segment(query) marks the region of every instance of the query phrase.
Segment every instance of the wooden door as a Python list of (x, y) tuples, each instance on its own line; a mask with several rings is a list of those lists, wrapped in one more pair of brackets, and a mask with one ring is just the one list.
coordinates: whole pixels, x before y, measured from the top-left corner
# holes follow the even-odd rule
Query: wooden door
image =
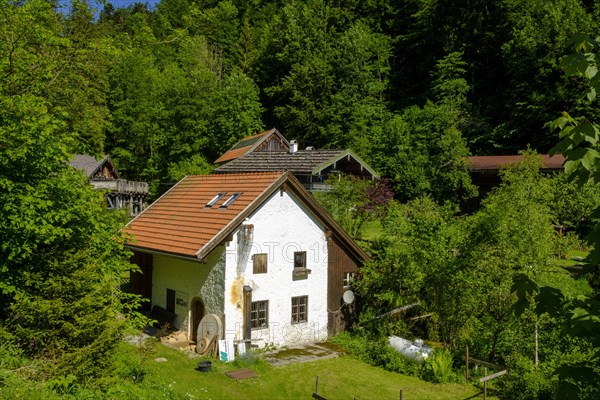
[(339, 240), (333, 236), (328, 238), (328, 334), (332, 336), (346, 329), (351, 325), (355, 318), (354, 305), (343, 305), (343, 294), (348, 288), (344, 286), (344, 278), (347, 272), (356, 274), (358, 270), (358, 262), (353, 259), (342, 246)]
[(191, 318), (192, 334), (190, 338), (193, 341), (197, 341), (198, 327), (201, 321), (205, 314), (205, 307), (201, 298), (196, 297), (192, 299), (191, 308)]
[(142, 272), (130, 272), (130, 277), (131, 293), (138, 294), (149, 300), (143, 303), (141, 307), (142, 311), (148, 310), (149, 312), (151, 306), (152, 292), (153, 255), (150, 253), (145, 253), (134, 251), (134, 254), (131, 258), (130, 262), (139, 266)]

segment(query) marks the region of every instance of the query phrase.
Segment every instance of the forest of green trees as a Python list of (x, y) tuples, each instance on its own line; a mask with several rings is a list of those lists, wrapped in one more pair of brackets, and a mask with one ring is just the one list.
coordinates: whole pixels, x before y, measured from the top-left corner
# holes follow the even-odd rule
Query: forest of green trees
[[(520, 167), (503, 173), (503, 184), (484, 201), (481, 210), (468, 217), (457, 213), (463, 203), (477, 194), (466, 169), (466, 156), (548, 152), (554, 147), (575, 161), (567, 165), (581, 185), (597, 176), (600, 105), (594, 95), (600, 87), (595, 58), (599, 43), (582, 39), (600, 32), (600, 3), (590, 0), (339, 0), (163, 0), (155, 5), (73, 1), (67, 4), (53, 0), (1, 0), (0, 5), (0, 384), (15, 384), (7, 371), (31, 368), (29, 379), (54, 382), (57, 387), (78, 383), (109, 385), (113, 354), (127, 329), (145, 323), (133, 310), (139, 300), (117, 290), (120, 277), (130, 269), (122, 242), (115, 239), (124, 217), (104, 212), (102, 195), (91, 191), (84, 178), (66, 165), (72, 153), (110, 154), (124, 178), (147, 181), (155, 198), (185, 175), (210, 173), (215, 159), (241, 138), (273, 127), (302, 147), (351, 148), (387, 179), (396, 199), (376, 212), (384, 234), (366, 245), (373, 256), (356, 283), (357, 294), (365, 296), (364, 319), (415, 300), (434, 317), (414, 327), (400, 320), (389, 321), (360, 334), (370, 338), (400, 331), (443, 343), (458, 355), (466, 345), (490, 361), (507, 365), (515, 371), (503, 386), (508, 398), (595, 398), (600, 393), (598, 273), (576, 278), (554, 275), (550, 260), (563, 256), (561, 248), (594, 250), (600, 230), (593, 230), (592, 210), (600, 204), (598, 191), (593, 185), (577, 186), (563, 177), (541, 177), (536, 155), (528, 156)], [(412, 368), (375, 358), (366, 350), (366, 360), (408, 374)], [(533, 360), (533, 332), (540, 341), (539, 366)], [(552, 225), (563, 225), (570, 233), (559, 237)], [(592, 247), (582, 242), (583, 235), (592, 231)], [(29, 363), (33, 359), (47, 360), (42, 366)], [(358, 194), (351, 201), (367, 201)]]
[(95, 13), (82, 1), (75, 1), (69, 10), (52, 8), (53, 1), (4, 2), (2, 18), (2, 96), (30, 94), (39, 98), (70, 135), (69, 152), (111, 154), (123, 176), (135, 180), (147, 180), (157, 195), (187, 173), (209, 171), (214, 160), (241, 137), (273, 127), (305, 147), (352, 148), (392, 182), (406, 200), (428, 192), (441, 199), (473, 193), (461, 172), (465, 154), (513, 154), (529, 146), (543, 154), (556, 144), (556, 135), (544, 126), (563, 112), (598, 112), (596, 107), (580, 100), (581, 84), (562, 75), (558, 62), (567, 49), (567, 41), (576, 31), (590, 34), (597, 31), (599, 8), (593, 1), (449, 1), (427, 0), (393, 1), (210, 1), (162, 0), (155, 8), (139, 3), (120, 9), (108, 3)]

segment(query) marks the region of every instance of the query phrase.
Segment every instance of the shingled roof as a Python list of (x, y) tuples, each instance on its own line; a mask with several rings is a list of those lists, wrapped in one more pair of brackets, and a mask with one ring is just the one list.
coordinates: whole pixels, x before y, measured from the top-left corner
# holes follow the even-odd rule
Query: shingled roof
[[(523, 159), (523, 155), (502, 155), (498, 156), (469, 156), (470, 170), (474, 172), (481, 171), (489, 171), (498, 170), (501, 168), (516, 164)], [(540, 154), (544, 163), (542, 169), (549, 170), (561, 170), (565, 160), (564, 156), (559, 154), (552, 157), (546, 154)]]
[(261, 172), (286, 170), (298, 175), (316, 175), (320, 174), (322, 170), (334, 164), (345, 157), (354, 159), (359, 163), (374, 176), (380, 176), (373, 170), (361, 159), (349, 149), (337, 149), (335, 150), (299, 150), (294, 153), (286, 152), (252, 152), (217, 168), (215, 173)]
[(264, 132), (244, 138), (237, 143), (215, 161), (218, 164), (233, 160), (239, 158), (255, 149), (272, 135), (278, 135), (282, 141), (289, 146), (289, 144), (285, 138), (274, 128)]
[[(88, 178), (91, 178), (101, 167), (105, 162), (111, 162), (110, 157), (108, 156), (104, 156), (99, 160), (92, 156), (87, 154), (75, 154), (70, 162), (71, 166), (84, 172)], [(116, 175), (116, 169), (115, 172)]]
[[(269, 173), (256, 173), (189, 176), (183, 179), (128, 224), (124, 230), (125, 235), (130, 235), (128, 247), (144, 251), (165, 253), (192, 259), (202, 259), (234, 232), (244, 220), (276, 191), (283, 186), (292, 190), (312, 214), (340, 237), (348, 248), (359, 258), (366, 260), (367, 256), (301, 185), (292, 174), (285, 172), (271, 172)], [(240, 195), (228, 205), (224, 204), (235, 194)], [(224, 194), (211, 206), (207, 205), (219, 195)]]

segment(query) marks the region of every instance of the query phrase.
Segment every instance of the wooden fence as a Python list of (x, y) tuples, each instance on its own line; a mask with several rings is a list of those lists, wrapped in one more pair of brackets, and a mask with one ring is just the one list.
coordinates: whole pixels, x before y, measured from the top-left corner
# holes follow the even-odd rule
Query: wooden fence
[[(470, 362), (478, 366), (484, 366), (484, 377), (480, 378), (479, 382), (484, 384), (483, 391), (477, 395), (482, 394), (484, 399), (485, 400), (487, 399), (487, 381), (500, 377), (508, 373), (508, 369), (502, 366), (488, 362), (469, 357), (468, 347), (466, 347), (465, 355), (466, 356), (462, 358), (465, 360), (465, 382), (467, 383), (469, 379), (469, 364)], [(495, 373), (490, 375), (487, 374), (488, 368), (499, 371)]]

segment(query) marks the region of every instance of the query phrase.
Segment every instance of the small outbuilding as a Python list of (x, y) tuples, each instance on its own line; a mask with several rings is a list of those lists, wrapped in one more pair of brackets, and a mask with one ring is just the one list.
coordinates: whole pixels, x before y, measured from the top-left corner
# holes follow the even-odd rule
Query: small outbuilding
[(82, 171), (87, 177), (91, 185), (98, 190), (106, 190), (107, 208), (115, 210), (126, 209), (128, 214), (133, 217), (138, 214), (147, 206), (147, 198), (149, 194), (149, 188), (148, 183), (144, 182), (121, 179), (109, 155), (104, 156), (99, 159), (87, 154), (75, 154), (70, 162), (71, 166)]
[(134, 262), (139, 265), (143, 273), (131, 274), (132, 290), (148, 298), (150, 307), (166, 310), (173, 318), (173, 327), (185, 333), (190, 341), (195, 341), (199, 336), (199, 323), (206, 316), (217, 317), (224, 337), (239, 341), (251, 340), (258, 345), (272, 344), (279, 345), (318, 342), (348, 327), (355, 317), (354, 305), (344, 302), (344, 294), (367, 255), (341, 228), (291, 173), (279, 171), (264, 173), (218, 174), (186, 177), (127, 225), (124, 231), (130, 237), (128, 246), (134, 251)]

